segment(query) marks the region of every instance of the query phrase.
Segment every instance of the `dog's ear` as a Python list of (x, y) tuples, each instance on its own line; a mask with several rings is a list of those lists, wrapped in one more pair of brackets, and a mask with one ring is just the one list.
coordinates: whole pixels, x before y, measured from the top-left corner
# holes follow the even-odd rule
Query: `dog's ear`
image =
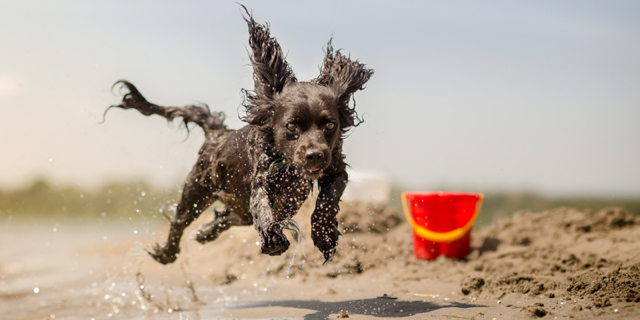
[(355, 91), (364, 89), (366, 83), (374, 73), (374, 70), (365, 68), (365, 65), (356, 60), (352, 61), (349, 57), (342, 55), (339, 50), (334, 54), (333, 48), (330, 40), (327, 46), (325, 57), (321, 70), (320, 76), (314, 80), (316, 83), (333, 88), (337, 95), (342, 129), (345, 130), (354, 125), (354, 118), (358, 118), (354, 108), (349, 108), (348, 103), (351, 96)]
[(254, 88), (253, 92), (245, 91), (247, 101), (246, 106), (247, 115), (244, 119), (247, 123), (258, 125), (264, 125), (271, 117), (273, 113), (273, 100), (275, 95), (283, 90), (288, 83), (296, 82), (297, 80), (288, 64), (285, 60), (282, 50), (276, 39), (270, 36), (270, 32), (268, 24), (262, 25), (256, 22), (253, 17), (242, 4), (247, 16), (243, 16), (248, 25), (249, 33), (249, 42), (252, 52), (250, 57), (254, 72), (253, 76), (254, 80)]

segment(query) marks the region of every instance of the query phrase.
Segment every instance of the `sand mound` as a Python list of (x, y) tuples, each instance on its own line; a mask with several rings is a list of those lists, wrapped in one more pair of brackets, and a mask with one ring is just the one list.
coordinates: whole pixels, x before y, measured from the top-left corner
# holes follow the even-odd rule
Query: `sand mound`
[(635, 265), (624, 267), (619, 267), (612, 271), (606, 273), (595, 270), (591, 270), (568, 277), (569, 284), (566, 290), (572, 294), (582, 297), (602, 298), (603, 299), (615, 298), (622, 299), (627, 302), (640, 302), (640, 263)]
[[(414, 258), (410, 227), (395, 209), (356, 204), (344, 207), (338, 218), (344, 235), (340, 240), (340, 247), (332, 261), (325, 265), (321, 255), (308, 238), (310, 208), (304, 210), (296, 217), (306, 238), (297, 249), (295, 242), (287, 253), (278, 259), (259, 254), (258, 238), (252, 230), (242, 232), (243, 241), (228, 238), (224, 245), (217, 244), (206, 251), (214, 255), (224, 255), (225, 267), (220, 270), (212, 270), (211, 277), (217, 285), (244, 279), (251, 280), (264, 279), (265, 275), (293, 278), (303, 282), (321, 281), (328, 278), (370, 276), (391, 281), (420, 281), (424, 279), (439, 279), (459, 282), (461, 294), (471, 297), (499, 299), (507, 294), (523, 294), (529, 296), (562, 299), (582, 299), (585, 308), (596, 308), (637, 306), (640, 300), (640, 219), (619, 208), (606, 209), (595, 213), (563, 208), (536, 213), (522, 211), (484, 228), (473, 231), (472, 251), (466, 261), (457, 261), (441, 258), (434, 261), (419, 261)], [(530, 316), (540, 316), (550, 312), (542, 306), (533, 305), (525, 311)], [(231, 231), (227, 237), (235, 237)]]
[(507, 293), (520, 293), (534, 296), (545, 294), (549, 297), (563, 297), (568, 299), (585, 298), (586, 308), (602, 308), (611, 306), (614, 301), (622, 305), (640, 302), (640, 217), (635, 217), (619, 208), (606, 209), (596, 213), (578, 211), (574, 209), (561, 208), (539, 213), (519, 212), (510, 218), (499, 221), (485, 229), (477, 232), (484, 245), (470, 256), (468, 262), (474, 272), (462, 281), (462, 293), (469, 295), (485, 296), (490, 295), (499, 297)]

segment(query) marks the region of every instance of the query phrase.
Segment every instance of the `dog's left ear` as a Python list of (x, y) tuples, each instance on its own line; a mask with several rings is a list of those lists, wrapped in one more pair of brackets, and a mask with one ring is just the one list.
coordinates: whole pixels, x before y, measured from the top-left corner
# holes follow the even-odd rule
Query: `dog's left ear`
[(365, 68), (365, 65), (357, 61), (352, 61), (349, 57), (342, 55), (339, 50), (334, 54), (331, 40), (327, 45), (326, 54), (323, 63), (320, 76), (315, 81), (316, 83), (333, 88), (337, 95), (342, 129), (345, 130), (354, 125), (354, 117), (357, 116), (354, 108), (349, 108), (348, 103), (351, 96), (355, 91), (364, 89), (365, 85), (375, 71)]
[(270, 36), (270, 32), (268, 24), (262, 25), (256, 22), (253, 17), (243, 5), (242, 6), (247, 14), (244, 18), (248, 25), (249, 31), (249, 42), (252, 52), (250, 56), (254, 72), (254, 92), (245, 91), (247, 101), (246, 106), (247, 116), (243, 119), (248, 123), (262, 126), (267, 124), (273, 115), (274, 109), (273, 101), (275, 95), (283, 90), (288, 83), (296, 82), (297, 80), (289, 65), (284, 59), (284, 55), (280, 46), (276, 39)]

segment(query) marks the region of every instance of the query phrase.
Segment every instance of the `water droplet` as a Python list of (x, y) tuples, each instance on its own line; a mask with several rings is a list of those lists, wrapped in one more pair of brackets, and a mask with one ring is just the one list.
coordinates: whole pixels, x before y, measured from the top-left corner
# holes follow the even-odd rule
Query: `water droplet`
[(139, 232), (136, 230), (134, 230), (133, 233), (136, 234)]
[(37, 287), (34, 288), (34, 293), (39, 293), (39, 288)]

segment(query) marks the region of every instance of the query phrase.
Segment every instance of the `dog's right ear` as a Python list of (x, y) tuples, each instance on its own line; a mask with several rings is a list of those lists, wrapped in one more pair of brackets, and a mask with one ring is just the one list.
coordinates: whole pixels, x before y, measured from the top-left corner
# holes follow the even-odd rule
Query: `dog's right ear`
[(289, 65), (285, 60), (282, 50), (276, 39), (270, 36), (270, 31), (268, 25), (262, 25), (256, 22), (244, 5), (241, 5), (247, 16), (242, 15), (248, 25), (249, 31), (249, 42), (252, 52), (250, 56), (254, 72), (253, 76), (254, 80), (254, 92), (244, 91), (246, 99), (245, 105), (247, 114), (243, 120), (251, 124), (263, 126), (270, 119), (274, 111), (273, 101), (276, 94), (282, 91), (287, 84), (297, 81)]

